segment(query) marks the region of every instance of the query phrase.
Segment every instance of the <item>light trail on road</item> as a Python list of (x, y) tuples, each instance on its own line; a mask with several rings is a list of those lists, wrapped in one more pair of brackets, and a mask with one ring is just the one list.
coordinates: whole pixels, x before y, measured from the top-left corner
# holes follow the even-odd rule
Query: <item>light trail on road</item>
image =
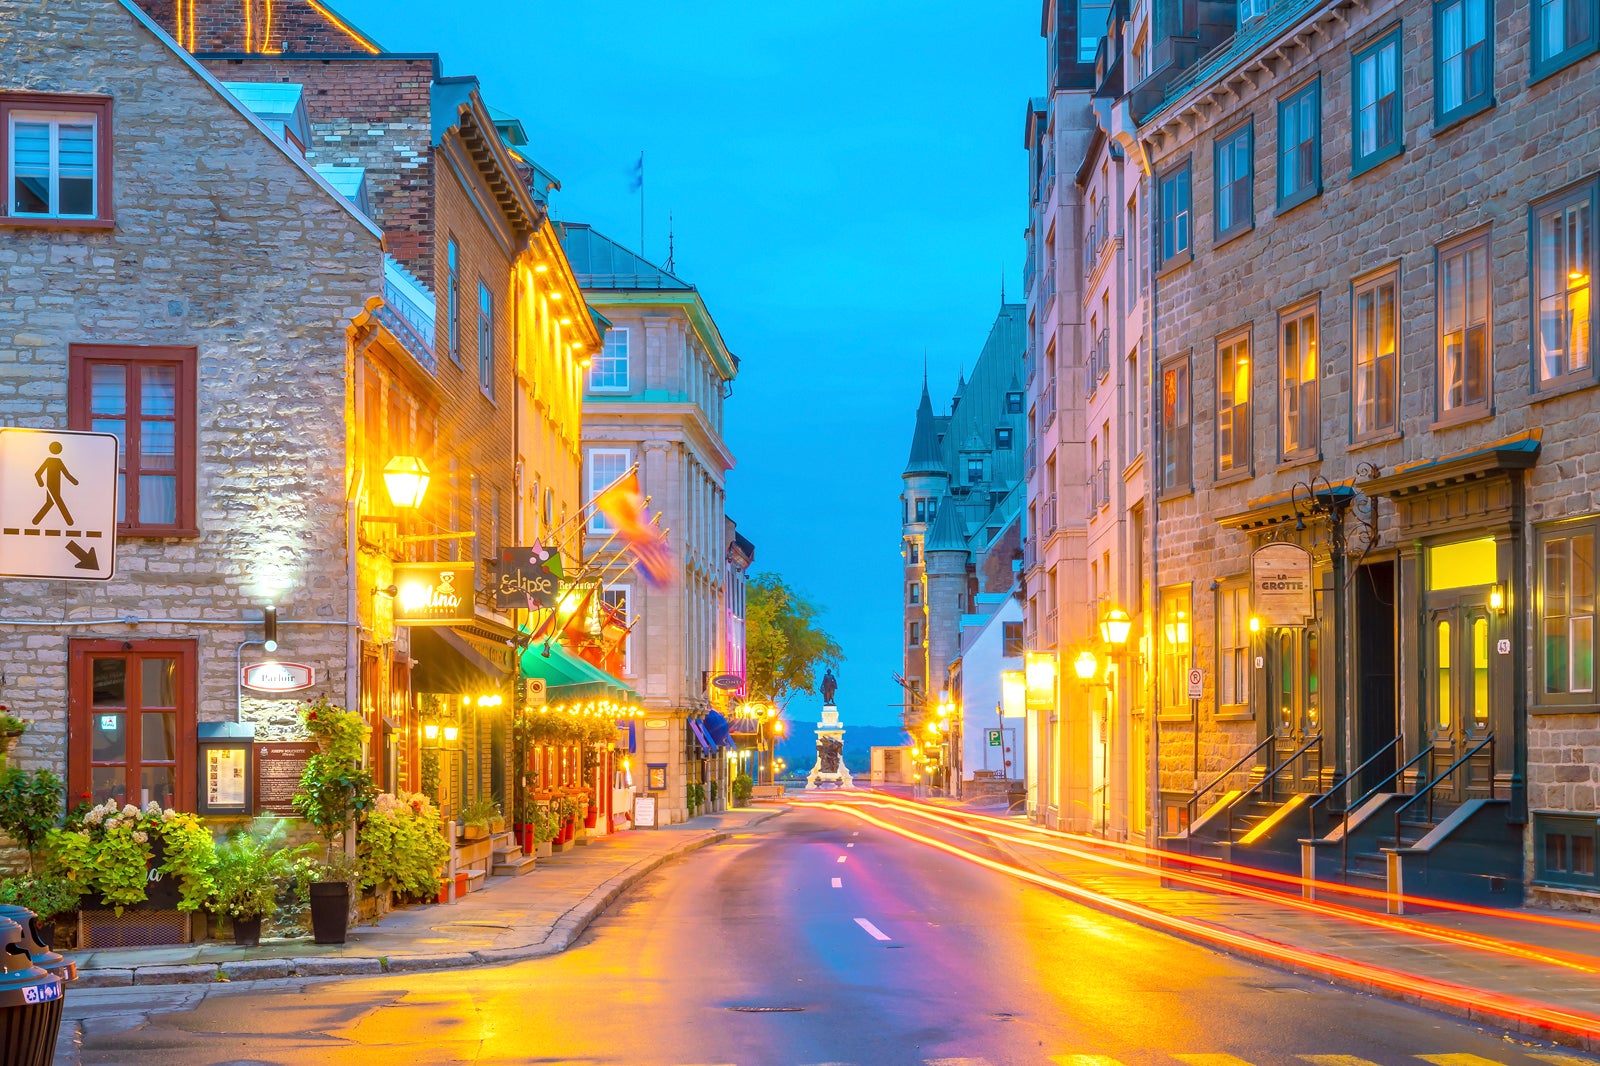
[[(1162, 867), (1159, 874), (1163, 879), (1357, 924), (1509, 958), (1516, 958), (1589, 974), (1600, 974), (1600, 958), (1545, 948), (1468, 931), (1433, 926), (1400, 917), (1366, 911), (1326, 901), (1312, 900), (1263, 888)], [(876, 797), (849, 800), (854, 803), (899, 811), (936, 824), (1025, 847), (1043, 850), (1143, 875), (1153, 875), (1148, 865), (1076, 848), (1022, 836), (999, 829), (976, 828), (940, 809), (903, 801), (886, 804)]]
[(1600, 1015), (1566, 1009), (1529, 999), (1453, 984), (1411, 973), (1300, 949), (1248, 934), (1173, 915), (1084, 888), (1064, 880), (1004, 863), (886, 820), (862, 809), (858, 802), (806, 801), (807, 809), (826, 809), (851, 816), (885, 831), (1010, 877), (1042, 887), (1100, 909), (1198, 941), (1218, 945), (1272, 965), (1286, 965), (1363, 987), (1382, 989), (1422, 1003), (1452, 1007), (1474, 1018), (1600, 1041)]

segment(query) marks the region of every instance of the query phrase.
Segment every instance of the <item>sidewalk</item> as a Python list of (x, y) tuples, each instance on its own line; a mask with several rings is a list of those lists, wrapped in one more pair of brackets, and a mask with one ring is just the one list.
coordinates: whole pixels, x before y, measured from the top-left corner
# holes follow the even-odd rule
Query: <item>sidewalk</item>
[[(1337, 972), (1312, 972), (1316, 976), (1349, 987), (1594, 1052), (1600, 1050), (1600, 1037), (1557, 1031), (1531, 1017), (1507, 1018), (1502, 1012), (1482, 1009), (1493, 995), (1529, 1001), (1561, 1011), (1600, 1017), (1600, 916), (1532, 908), (1506, 913), (1467, 914), (1443, 911), (1408, 914), (1401, 920), (1384, 915), (1370, 903), (1323, 890), (1317, 904), (1343, 905), (1378, 920), (1526, 946), (1535, 957), (1481, 950), (1463, 944), (1443, 943), (1394, 928), (1362, 924), (1324, 912), (1226, 894), (1219, 890), (1163, 883), (1156, 868), (1129, 870), (1029, 847), (1012, 840), (996, 840), (996, 846), (1026, 869), (1052, 876), (1112, 900), (1195, 921), (1220, 930), (1264, 939), (1285, 947), (1392, 971), (1398, 979), (1391, 988)], [(1482, 993), (1456, 1006), (1406, 989), (1408, 974)], [(1186, 937), (1206, 946), (1297, 972), (1311, 972), (1290, 960), (1272, 957), (1272, 951), (1212, 942), (1197, 935)], [(1548, 916), (1573, 924), (1559, 927), (1518, 920), (1512, 914)], [(1121, 848), (1111, 843), (1103, 854), (1121, 858)], [(1138, 855), (1128, 855), (1128, 862), (1143, 863)]]
[(454, 904), (411, 907), (389, 913), (377, 923), (352, 927), (345, 945), (316, 945), (308, 938), (263, 941), (259, 948), (241, 948), (224, 939), (171, 947), (84, 950), (65, 953), (80, 967), (76, 987), (209, 983), (217, 981), (434, 970), (517, 961), (559, 953), (571, 945), (591, 921), (622, 893), (666, 861), (752, 828), (780, 814), (781, 808), (736, 809), (657, 830), (641, 829), (606, 836), (558, 855), (539, 859), (531, 875), (491, 879), (487, 888), (467, 895)]

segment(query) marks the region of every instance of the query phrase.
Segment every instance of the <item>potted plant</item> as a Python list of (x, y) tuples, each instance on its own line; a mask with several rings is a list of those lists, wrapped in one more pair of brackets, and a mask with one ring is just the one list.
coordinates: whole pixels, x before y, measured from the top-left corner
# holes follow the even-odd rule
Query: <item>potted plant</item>
[(461, 813), (462, 839), (471, 841), (481, 839), (489, 835), (493, 821), (499, 816), (498, 807), (489, 799), (481, 799), (463, 807)]
[(25, 732), (27, 728), (27, 722), (11, 714), (8, 707), (0, 703), (0, 767), (5, 766), (5, 760), (15, 743)]
[(288, 879), (295, 861), (309, 850), (310, 845), (294, 848), (283, 848), (283, 826), (281, 821), (262, 838), (240, 829), (233, 830), (217, 848), (212, 876), (213, 892), (210, 907), (213, 913), (231, 918), (236, 945), (249, 947), (259, 946), (262, 922), (277, 911), (277, 896), (281, 887)]
[(360, 830), (358, 840), (362, 886), (414, 900), (428, 900), (442, 887), (441, 873), (449, 855), (449, 843), (442, 834), (439, 811), (425, 795), (419, 794), (380, 794)]
[(80, 896), (80, 889), (65, 878), (56, 874), (41, 873), (0, 880), (0, 903), (27, 908), (35, 914), (35, 930), (47, 948), (53, 947), (58, 918), (75, 910)]
[(142, 810), (130, 803), (119, 808), (113, 799), (88, 809), (80, 820), (47, 832), (44, 845), (49, 871), (67, 879), (80, 894), (91, 896), (120, 916), (126, 907), (145, 904), (153, 872), (173, 879), (177, 886), (175, 908), (184, 911), (200, 910), (212, 893), (211, 868), (214, 862), (214, 839), (199, 816), (162, 808), (154, 800)]
[[(363, 748), (371, 729), (361, 716), (320, 697), (301, 704), (301, 719), (306, 732), (317, 740), (320, 750), (308, 760), (293, 802), (298, 812), (315, 826), (324, 839), (328, 864), (334, 863), (334, 837), (344, 838), (371, 805), (376, 792), (370, 772), (361, 766)], [(310, 883), (309, 894), (315, 943), (344, 943), (347, 936), (351, 901), (351, 879), (330, 879)]]
[(61, 825), (64, 786), (60, 777), (48, 769), (38, 769), (31, 773), (11, 767), (0, 773), (0, 828), (28, 852), (28, 871), (35, 871), (39, 852), (49, 831)]
[(741, 807), (748, 806), (753, 794), (754, 782), (750, 775), (745, 773), (739, 773), (730, 784), (730, 790), (735, 805)]
[(534, 844), (533, 853), (538, 857), (549, 857), (553, 852), (553, 843), (561, 830), (560, 819), (550, 800), (535, 800), (533, 807), (533, 830)]

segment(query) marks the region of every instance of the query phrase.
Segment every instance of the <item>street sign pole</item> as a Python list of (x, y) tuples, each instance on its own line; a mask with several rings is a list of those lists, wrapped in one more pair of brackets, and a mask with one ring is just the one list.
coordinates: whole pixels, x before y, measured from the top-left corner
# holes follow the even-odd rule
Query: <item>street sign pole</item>
[(115, 575), (118, 487), (118, 440), (115, 434), (0, 427), (0, 576), (46, 580), (107, 581)]
[(1199, 727), (1199, 705), (1204, 693), (1204, 670), (1199, 667), (1190, 667), (1187, 673), (1187, 687), (1191, 705), (1193, 776), (1193, 790), (1198, 793), (1200, 786)]

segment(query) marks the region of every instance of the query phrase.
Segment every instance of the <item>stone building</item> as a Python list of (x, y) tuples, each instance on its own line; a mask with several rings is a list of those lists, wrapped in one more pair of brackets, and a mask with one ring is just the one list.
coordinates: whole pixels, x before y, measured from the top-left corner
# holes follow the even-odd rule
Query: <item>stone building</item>
[[(1593, 602), (1595, 366), (1592, 348), (1595, 211), (1600, 210), (1600, 84), (1593, 4), (1560, 2), (1502, 12), (1456, 1), (1199, 3), (1192, 24), (1162, 26), (1150, 46), (1160, 62), (1125, 90), (1150, 186), (1157, 489), (1154, 526), (1162, 732), (1159, 785), (1164, 828), (1246, 861), (1300, 868), (1299, 838), (1347, 832), (1337, 814), (1371, 797), (1349, 820), (1351, 868), (1340, 870), (1340, 847), (1311, 845), (1319, 876), (1368, 876), (1390, 890), (1510, 902), (1527, 893), (1553, 905), (1592, 906), (1597, 825)], [(1295, 572), (1296, 547), (1310, 553), (1311, 604), (1293, 617), (1266, 614), (1267, 595)], [(1207, 675), (1195, 723), (1180, 679), (1192, 663)], [(1274, 567), (1252, 566), (1252, 552), (1269, 546)], [(1226, 830), (1243, 819), (1258, 825), (1247, 838)]]
[[(969, 378), (963, 373), (946, 414), (935, 416), (926, 380), (920, 397), (901, 494), (902, 525), (905, 706), (901, 721), (913, 736), (923, 739), (938, 707), (952, 691), (950, 670), (965, 651), (964, 631), (977, 632), (976, 616), (989, 616), (1002, 606), (1016, 587), (1022, 533), (1024, 396), (1022, 374), (1026, 333), (1023, 304), (1003, 303)], [(977, 708), (986, 721), (992, 706)]]
[(627, 679), (640, 693), (646, 717), (639, 738), (634, 781), (642, 790), (656, 794), (661, 824), (680, 822), (688, 816), (687, 789), (693, 785), (723, 801), (727, 795), (727, 761), (719, 752), (727, 736), (723, 714), (712, 707), (710, 681), (726, 663), (724, 620), (729, 542), (725, 508), (725, 477), (735, 461), (723, 438), (724, 400), (738, 367), (696, 287), (583, 224), (561, 224), (564, 248), (588, 302), (611, 324), (587, 374), (583, 433), (586, 491), (590, 498), (633, 468), (672, 547), (672, 581), (656, 588), (634, 568), (602, 515), (586, 519), (587, 555), (598, 566), (605, 597), (629, 618), (638, 618), (628, 638)]
[(4, 701), (32, 726), (20, 744), (19, 762), (65, 771), (72, 800), (119, 798), (192, 809), (204, 796), (196, 740), (208, 723), (242, 723), (269, 737), (295, 727), (292, 699), (244, 699), (239, 666), (260, 656), (267, 609), (276, 607), (280, 654), (315, 671), (315, 691), (352, 704), (361, 696), (356, 665), (363, 632), (356, 500), (348, 490), (367, 442), (358, 418), (355, 368), (365, 347), (399, 347), (379, 315), (384, 287), (382, 231), (333, 187), (298, 150), (260, 121), (135, 5), (118, 0), (70, 0), (48, 6), (12, 4), (0, 9), (0, 168), (28, 175), (6, 189), (0, 217), (0, 420), (9, 426), (112, 431), (122, 442), (115, 576), (103, 583), (8, 580), (0, 601)]

